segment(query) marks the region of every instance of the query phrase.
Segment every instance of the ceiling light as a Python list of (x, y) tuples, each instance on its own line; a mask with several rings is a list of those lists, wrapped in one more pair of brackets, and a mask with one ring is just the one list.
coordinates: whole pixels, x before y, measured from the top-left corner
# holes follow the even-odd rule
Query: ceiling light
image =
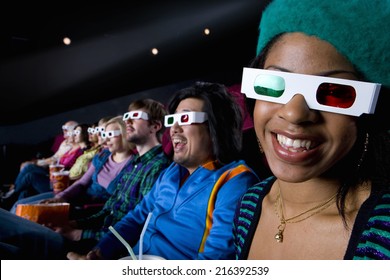
[(70, 45), (71, 43), (71, 41), (69, 37), (64, 37), (63, 39), (63, 43), (66, 45)]

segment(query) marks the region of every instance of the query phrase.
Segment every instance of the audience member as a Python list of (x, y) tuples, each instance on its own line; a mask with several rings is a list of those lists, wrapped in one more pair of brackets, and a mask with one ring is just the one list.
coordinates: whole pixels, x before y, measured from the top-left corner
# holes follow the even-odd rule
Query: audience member
[(105, 127), (107, 122), (113, 117), (104, 117), (99, 120), (98, 125), (93, 125), (88, 128), (88, 137), (90, 144), (90, 149), (85, 150), (83, 154), (77, 158), (76, 162), (73, 165), (70, 170), (69, 176), (71, 181), (75, 181), (83, 176), (87, 171), (90, 165), (92, 158), (102, 150), (105, 146), (104, 144), (106, 140), (101, 137), (101, 134), (96, 127)]
[[(41, 157), (37, 156), (37, 159), (29, 160), (21, 163), (19, 170), (20, 172), (24, 166), (32, 164), (42, 166), (46, 168), (49, 164), (51, 162), (67, 151), (71, 147), (68, 143), (66, 139), (68, 138), (68, 128), (72, 130), (77, 123), (78, 122), (72, 121), (67, 121), (62, 127), (62, 135), (55, 138), (55, 142), (52, 147), (54, 153), (51, 157), (44, 159), (38, 159)], [(1, 193), (1, 198), (2, 202), (1, 203), (2, 207), (7, 204), (7, 199), (14, 193), (15, 189), (15, 184), (6, 184), (2, 186)]]
[(28, 164), (34, 164), (43, 167), (47, 167), (51, 164), (54, 164), (58, 162), (58, 161), (72, 146), (68, 141), (69, 136), (73, 135), (69, 132), (73, 132), (74, 128), (79, 124), (75, 121), (71, 120), (67, 121), (63, 126), (62, 124), (63, 137), (64, 139), (59, 146), (58, 150), (50, 157), (42, 159), (27, 161), (22, 163), (20, 169), (22, 170), (25, 165)]
[[(238, 201), (247, 188), (259, 181), (254, 172), (239, 158), (242, 142), (242, 117), (239, 108), (223, 85), (202, 82), (198, 82), (192, 86), (184, 89), (176, 93), (169, 106), (170, 115), (165, 116), (165, 126), (170, 128), (170, 135), (174, 149), (173, 162), (159, 177), (151, 190), (140, 203), (115, 225), (115, 229), (134, 249), (138, 254), (139, 246), (138, 241), (141, 231), (150, 212), (152, 215), (143, 240), (143, 253), (160, 256), (166, 259), (230, 259), (234, 257), (232, 225), (234, 212)], [(127, 255), (126, 247), (109, 231), (86, 256), (70, 252), (67, 257), (71, 259), (94, 258), (116, 259)]]
[[(255, 129), (273, 176), (251, 187), (243, 197), (237, 212), (234, 225), (236, 253), (238, 259), (390, 259), (390, 169), (390, 137), (386, 131), (389, 127), (383, 109), (389, 106), (389, 95), (390, 77), (388, 68), (390, 63), (389, 40), (390, 34), (384, 26), (390, 25), (390, 1), (357, 1), (273, 0), (263, 13), (260, 25), (260, 33), (257, 50), (259, 54), (250, 67), (243, 70), (242, 90), (249, 98), (256, 99), (253, 112)], [(379, 101), (376, 107), (380, 87)]]
[(79, 156), (83, 154), (84, 151), (90, 148), (89, 138), (88, 131), (88, 124), (79, 124), (74, 128), (73, 132), (68, 132), (70, 134), (70, 140), (73, 136), (73, 141), (71, 140), (71, 148), (60, 157), (57, 162), (58, 164), (63, 165), (65, 170), (69, 170), (73, 165)]

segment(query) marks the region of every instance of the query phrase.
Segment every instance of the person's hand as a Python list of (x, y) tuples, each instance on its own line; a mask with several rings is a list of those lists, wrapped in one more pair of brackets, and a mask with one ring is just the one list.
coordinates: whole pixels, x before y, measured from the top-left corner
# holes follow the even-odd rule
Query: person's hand
[(98, 249), (95, 249), (91, 251), (86, 255), (82, 255), (74, 252), (68, 252), (67, 257), (70, 260), (101, 260), (102, 258)]
[(60, 197), (55, 197), (48, 199), (44, 199), (39, 202), (40, 204), (44, 204), (57, 203), (66, 202), (66, 200)]
[(70, 240), (77, 241), (81, 240), (82, 232), (82, 230), (73, 227), (74, 224), (72, 223), (67, 223), (69, 224), (59, 226), (53, 225), (45, 225), (50, 228), (54, 231), (60, 234), (66, 238)]
[(87, 255), (77, 254), (79, 253), (73, 252), (68, 252), (67, 254), (67, 258), (70, 260), (85, 260), (87, 259)]

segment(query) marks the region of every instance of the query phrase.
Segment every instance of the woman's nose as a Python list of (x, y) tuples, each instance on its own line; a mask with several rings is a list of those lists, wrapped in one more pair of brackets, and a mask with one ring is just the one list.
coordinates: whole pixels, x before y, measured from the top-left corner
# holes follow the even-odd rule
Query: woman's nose
[(279, 112), (280, 117), (292, 123), (297, 124), (305, 122), (316, 122), (318, 119), (318, 112), (315, 110), (311, 110), (306, 102), (305, 97), (301, 94), (295, 94), (290, 100), (289, 102), (283, 105)]

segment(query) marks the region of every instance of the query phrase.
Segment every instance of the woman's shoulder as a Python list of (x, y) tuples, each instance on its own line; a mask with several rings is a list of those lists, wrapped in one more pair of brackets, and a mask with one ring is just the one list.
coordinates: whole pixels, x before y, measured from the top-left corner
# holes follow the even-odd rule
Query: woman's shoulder
[(359, 240), (354, 255), (354, 259), (390, 259), (390, 191), (373, 193), (362, 206), (356, 219), (353, 232), (352, 239)]
[[(382, 216), (384, 215), (385, 216), (390, 217), (390, 189), (380, 191), (376, 192), (375, 191), (371, 193), (369, 197), (363, 204), (360, 211), (365, 213), (366, 216), (374, 216), (378, 214)], [(390, 223), (389, 226), (390, 228)]]
[(257, 201), (263, 198), (269, 191), (270, 190), (273, 183), (276, 179), (274, 176), (272, 176), (262, 180), (254, 185), (249, 187), (243, 197), (243, 200), (248, 199), (250, 198), (251, 200), (255, 199)]

